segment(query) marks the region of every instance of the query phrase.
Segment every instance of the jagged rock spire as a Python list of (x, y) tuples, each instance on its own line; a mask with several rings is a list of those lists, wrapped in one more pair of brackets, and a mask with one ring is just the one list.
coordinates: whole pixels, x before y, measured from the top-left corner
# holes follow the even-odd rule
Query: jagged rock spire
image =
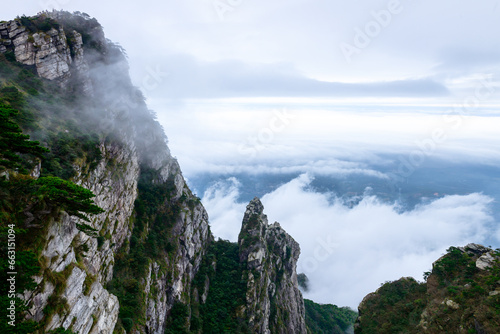
[(255, 197), (247, 206), (238, 242), (240, 247), (240, 261), (246, 263), (248, 279), (246, 301), (246, 311), (252, 333), (306, 333), (305, 318), (305, 310), (301, 292), (299, 291), (296, 272), (296, 265), (300, 252), (300, 248), (297, 242), (281, 228), (280, 223), (268, 224), (267, 216), (263, 213), (265, 208), (259, 198)]

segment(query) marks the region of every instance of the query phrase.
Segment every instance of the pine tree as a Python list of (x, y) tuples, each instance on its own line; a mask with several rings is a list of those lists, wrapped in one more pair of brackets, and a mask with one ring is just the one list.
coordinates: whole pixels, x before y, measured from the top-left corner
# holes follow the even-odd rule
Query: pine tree
[(6, 105), (0, 105), (0, 171), (8, 169), (16, 169), (24, 173), (26, 172), (22, 165), (22, 159), (18, 154), (26, 154), (40, 158), (49, 150), (41, 146), (38, 141), (29, 141), (30, 136), (23, 134), (21, 129), (17, 123), (13, 119), (18, 113), (18, 111)]

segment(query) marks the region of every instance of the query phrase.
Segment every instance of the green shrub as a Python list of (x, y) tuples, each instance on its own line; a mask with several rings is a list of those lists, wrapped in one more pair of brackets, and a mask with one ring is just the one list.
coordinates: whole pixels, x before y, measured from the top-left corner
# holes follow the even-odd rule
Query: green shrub
[(123, 327), (127, 332), (127, 333), (130, 332), (133, 326), (134, 321), (130, 318), (123, 318), (121, 320)]
[(407, 328), (415, 328), (420, 321), (420, 316), (424, 307), (425, 303), (414, 303), (413, 300), (427, 300), (426, 293), (426, 285), (418, 282), (411, 278), (404, 278), (393, 282), (387, 282), (381, 286), (377, 292), (364, 302), (361, 320), (361, 327), (356, 330), (356, 333), (405, 333)]
[[(210, 277), (210, 287), (207, 298), (206, 303), (199, 306), (201, 325), (204, 333), (221, 333), (225, 332), (236, 333), (248, 333), (248, 325), (245, 320), (235, 313), (238, 308), (246, 303), (246, 292), (247, 282), (243, 278), (246, 267), (246, 263), (240, 263), (239, 258), (239, 249), (238, 244), (223, 240), (219, 240), (211, 244), (201, 266), (199, 271), (196, 276), (193, 284), (199, 291), (203, 291), (206, 277)], [(215, 260), (216, 270), (213, 269), (212, 264)]]
[(341, 308), (335, 305), (327, 304), (317, 304), (310, 300), (304, 299), (304, 303), (306, 314), (306, 327), (313, 333), (318, 333), (343, 334), (349, 327), (353, 326), (358, 314), (354, 311), (346, 307)]
[(471, 268), (468, 265), (472, 263), (470, 256), (466, 253), (455, 247), (451, 247), (447, 250), (447, 254), (440, 259), (441, 260), (435, 262), (432, 273), (437, 276), (441, 285), (447, 284), (452, 281), (455, 276), (460, 272), (464, 272), (464, 269), (469, 268), (468, 269), (472, 275), (475, 271), (475, 263), (473, 268)]
[(12, 51), (8, 51), (4, 54), (6, 59), (11, 62), (16, 62), (16, 57), (14, 52)]
[(87, 274), (84, 281), (83, 286), (83, 293), (84, 295), (88, 295), (90, 292), (91, 287), (96, 280), (97, 279), (96, 276), (89, 274)]
[(98, 237), (97, 238), (97, 243), (98, 249), (100, 249), (104, 243), (105, 239), (105, 237), (104, 236), (100, 236)]
[(51, 18), (43, 16), (32, 17), (28, 17), (24, 15), (19, 18), (20, 23), (28, 29), (31, 33), (35, 33), (39, 31), (47, 32), (53, 28), (59, 29), (59, 24)]
[(176, 302), (173, 306), (167, 319), (165, 334), (189, 334), (189, 310), (188, 306), (180, 302)]
[(102, 157), (99, 146), (101, 142), (96, 134), (89, 134), (73, 133), (63, 131), (53, 135), (49, 136), (47, 144), (51, 151), (45, 154), (45, 159), (42, 163), (43, 173), (45, 175), (57, 176), (63, 179), (68, 180), (76, 175), (73, 165), (77, 159), (85, 157), (90, 171), (96, 168)]
[(309, 289), (309, 280), (307, 276), (303, 273), (301, 273), (297, 275), (298, 284), (303, 290), (307, 292)]

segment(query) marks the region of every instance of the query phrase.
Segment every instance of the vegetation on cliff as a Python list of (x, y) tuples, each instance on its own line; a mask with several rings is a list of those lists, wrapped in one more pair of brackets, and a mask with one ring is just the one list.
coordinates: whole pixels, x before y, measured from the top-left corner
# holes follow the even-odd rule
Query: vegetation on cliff
[(493, 250), (479, 245), (471, 244), (461, 248), (450, 247), (445, 255), (434, 263), (432, 271), (424, 274), (425, 283), (420, 283), (411, 278), (403, 278), (397, 281), (384, 283), (379, 290), (365, 297), (359, 308), (360, 315), (356, 328), (357, 333), (496, 333), (500, 327), (500, 250)]
[[(0, 54), (0, 206), (1, 250), (0, 267), (1, 271), (0, 298), (2, 309), (6, 310), (10, 300), (15, 300), (16, 309), (15, 318), (15, 327), (8, 324), (9, 318), (2, 316), (0, 326), (2, 333), (30, 333), (44, 326), (45, 322), (50, 318), (52, 311), (65, 304), (60, 298), (51, 298), (46, 308), (46, 316), (41, 322), (25, 321), (28, 304), (17, 296), (23, 293), (37, 291), (43, 284), (34, 282), (33, 276), (40, 275), (45, 279), (57, 281), (59, 276), (45, 276), (46, 263), (41, 253), (46, 241), (44, 235), (48, 224), (63, 211), (89, 222), (89, 215), (100, 213), (104, 211), (94, 204), (92, 192), (70, 181), (75, 174), (74, 165), (77, 159), (84, 161), (90, 156), (92, 161), (99, 161), (99, 147), (95, 137), (89, 140), (78, 140), (69, 135), (68, 128), (77, 137), (88, 131), (83, 124), (88, 124), (89, 120), (79, 121), (76, 113), (63, 111), (75, 110), (71, 102), (61, 89), (49, 81), (38, 78), (33, 68), (17, 63), (10, 53)], [(9, 259), (4, 256), (8, 254), (7, 233), (15, 234), (15, 270), (9, 270), (10, 266)], [(7, 280), (9, 271), (16, 271), (16, 299), (9, 298)], [(84, 222), (77, 227), (89, 234), (94, 235), (95, 230)], [(48, 137), (61, 137), (61, 133), (67, 134), (64, 139), (52, 140)], [(72, 333), (61, 329), (53, 331), (59, 333)], [(27, 132), (39, 140), (33, 142)]]
[(358, 315), (356, 312), (347, 307), (339, 307), (335, 305), (327, 304), (318, 304), (308, 299), (304, 299), (306, 314), (306, 324), (308, 333), (313, 334), (343, 334), (350, 329), (352, 330), (352, 327)]
[[(39, 253), (41, 239), (36, 237), (43, 233), (45, 226), (50, 218), (58, 215), (62, 211), (88, 221), (87, 214), (97, 214), (104, 211), (93, 202), (94, 194), (88, 190), (71, 182), (52, 176), (36, 178), (28, 174), (27, 166), (33, 167), (33, 159), (42, 159), (49, 150), (41, 146), (39, 142), (29, 140), (29, 136), (22, 133), (21, 129), (15, 121), (18, 112), (8, 105), (4, 104), (0, 106), (0, 170), (2, 174), (0, 178), (1, 193), (0, 206), (0, 236), (2, 257), (0, 259), (0, 304), (3, 310), (7, 310), (11, 305), (16, 306), (11, 318), (3, 316), (0, 320), (0, 327), (3, 333), (31, 333), (43, 324), (32, 321), (24, 321), (28, 306), (24, 300), (20, 299), (19, 295), (28, 291), (33, 291), (39, 286), (32, 277), (39, 274), (44, 262)], [(79, 224), (82, 231), (92, 232), (92, 228), (86, 224)], [(14, 278), (15, 285), (9, 284), (9, 279)], [(13, 276), (8, 272), (16, 272)]]
[(119, 298), (120, 304), (119, 320), (115, 328), (115, 332), (123, 328), (129, 333), (140, 324), (144, 323), (146, 300), (144, 290), (144, 284), (148, 273), (147, 271), (151, 261), (156, 260), (161, 266), (161, 270), (166, 270), (165, 260), (178, 244), (178, 240), (173, 240), (170, 232), (178, 217), (181, 209), (181, 203), (177, 200), (172, 200), (172, 193), (176, 190), (172, 181), (165, 183), (154, 183), (159, 179), (156, 171), (143, 168), (138, 185), (139, 193), (135, 205), (135, 214), (132, 233), (130, 241), (125, 242), (115, 257), (115, 261), (113, 280), (108, 283), (108, 290)]
[[(34, 177), (9, 172), (9, 184), (17, 183), (8, 193), (2, 188), (2, 201), (20, 216), (27, 212), (31, 215), (29, 223), (32, 233), (23, 238), (24, 243), (35, 249), (32, 259), (41, 263), (28, 276), (39, 274), (43, 279), (34, 295), (42, 293), (47, 287), (46, 280), (57, 286), (55, 293), (46, 292), (47, 305), (35, 310), (42, 318), (37, 326), (43, 330), (57, 315), (59, 324), (72, 314), (62, 295), (73, 293), (66, 291), (67, 281), (76, 265), (84, 277), (82, 293), (86, 295), (96, 290), (94, 283), (108, 284), (111, 291), (119, 298), (120, 306), (116, 331), (146, 328), (146, 305), (149, 298), (155, 298), (166, 291), (158, 291), (160, 277), (148, 277), (148, 267), (159, 265), (157, 274), (167, 276), (166, 289), (170, 289), (180, 274), (173, 254), (181, 242), (177, 236), (182, 232), (179, 220), (181, 212), (193, 217), (195, 211), (199, 212), (199, 200), (175, 178), (180, 172), (174, 163), (168, 165), (168, 180), (163, 179), (160, 170), (170, 157), (165, 136), (160, 126), (146, 106), (142, 94), (131, 83), (125, 68), (125, 57), (120, 48), (106, 39), (98, 22), (84, 14), (75, 15), (65, 12), (51, 12), (32, 17), (21, 17), (2, 26), (3, 37), (6, 29), (17, 29), (16, 34), (30, 33), (27, 43), (33, 43), (33, 35), (40, 32), (55, 53), (61, 53), (61, 57), (55, 57), (55, 64), (51, 63), (27, 65), (16, 62), (14, 43), (1, 39), (0, 44), (6, 45), (0, 54), (0, 103), (12, 107), (2, 121), (8, 116), (48, 149), (28, 151), (30, 141), (19, 142), (16, 152), (23, 155), (18, 158), (4, 148), (13, 146), (10, 137), (2, 137), (0, 161), (2, 165), (32, 173)], [(108, 206), (110, 211), (89, 223), (76, 224), (77, 228), (96, 239), (89, 241), (62, 231), (61, 238), (68, 237), (71, 242), (67, 249), (59, 250), (48, 260), (41, 255), (49, 242), (47, 225), (58, 225), (62, 211), (85, 220), (88, 215), (102, 212), (92, 201), (93, 193), (71, 181), (98, 189), (100, 202)], [(56, 71), (68, 64), (70, 71), (53, 81), (37, 77), (41, 65)], [(99, 305), (80, 326), (97, 325)], [(115, 246), (118, 217), (126, 227), (119, 231), (126, 241)], [(106, 192), (115, 184), (121, 187), (112, 206)], [(13, 194), (14, 190), (26, 197), (28, 210), (24, 210)], [(47, 268), (60, 258), (64, 261), (61, 273)], [(46, 33), (52, 29), (60, 30), (58, 35), (52, 34), (60, 47), (56, 49)], [(136, 199), (135, 204), (123, 207), (122, 197)], [(99, 258), (101, 266), (92, 267), (89, 254)], [(158, 308), (165, 308), (171, 295), (161, 298)], [(17, 219), (9, 210), (2, 207), (1, 215)], [(149, 293), (145, 292), (147, 280), (153, 280)], [(104, 326), (115, 326), (114, 322), (106, 318)], [(11, 123), (5, 122), (1, 125), (17, 130)], [(172, 227), (177, 222), (179, 230), (172, 234)], [(74, 57), (83, 57), (82, 41), (85, 48), (85, 60)], [(162, 327), (164, 319), (157, 320), (157, 326)], [(92, 72), (91, 66), (100, 67), (98, 72)], [(138, 159), (143, 164), (135, 169)], [(199, 258), (204, 250), (196, 250)], [(108, 282), (111, 276), (114, 265), (113, 281)], [(101, 288), (99, 292), (103, 295), (108, 292)], [(20, 109), (21, 113), (15, 113), (12, 108)], [(24, 191), (21, 187), (30, 188), (31, 192)], [(179, 198), (178, 189), (184, 192)], [(72, 59), (68, 60), (68, 48)], [(89, 91), (84, 87), (95, 87)], [(135, 160), (127, 161), (127, 156)]]
[(210, 283), (206, 301), (199, 306), (202, 333), (222, 333), (226, 332), (237, 333), (249, 333), (247, 320), (245, 319), (244, 310), (246, 291), (246, 280), (244, 276), (245, 263), (240, 263), (238, 244), (223, 240), (219, 240), (212, 243), (209, 249), (203, 265), (200, 270), (195, 281), (195, 284), (199, 291), (204, 291), (204, 286), (207, 278)]

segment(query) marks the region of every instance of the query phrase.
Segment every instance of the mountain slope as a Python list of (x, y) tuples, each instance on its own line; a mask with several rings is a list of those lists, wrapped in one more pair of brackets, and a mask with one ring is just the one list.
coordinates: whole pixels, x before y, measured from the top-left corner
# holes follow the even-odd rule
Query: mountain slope
[[(189, 300), (190, 286), (210, 239), (207, 213), (186, 186), (177, 162), (170, 154), (163, 131), (146, 107), (143, 96), (129, 81), (126, 61), (119, 47), (106, 40), (99, 24), (89, 17), (61, 12), (50, 12), (31, 18), (24, 17), (1, 25), (0, 30), (5, 58), (18, 61), (20, 72), (10, 80), (15, 86), (22, 73), (35, 74), (42, 78), (26, 91), (26, 105), (32, 106), (33, 119), (27, 127), (34, 137), (50, 148), (51, 154), (41, 165), (41, 175), (55, 175), (68, 179), (90, 190), (96, 195), (95, 201), (105, 212), (91, 218), (90, 226), (97, 230), (98, 238), (81, 233), (77, 226), (80, 220), (63, 212), (47, 222), (36, 243), (43, 269), (37, 279), (38, 289), (25, 297), (30, 303), (30, 318), (42, 323), (46, 330), (71, 327), (77, 333), (111, 333), (118, 319), (118, 326), (152, 332), (163, 332), (166, 315), (177, 299)], [(131, 275), (135, 278), (125, 287), (141, 291), (131, 312), (125, 295), (116, 290), (118, 298), (108, 292), (106, 286), (127, 280)], [(56, 312), (55, 301), (64, 303), (64, 312)], [(61, 276), (57, 282), (51, 282), (50, 276)], [(125, 262), (129, 272), (119, 271)], [(16, 68), (4, 61), (5, 68)], [(145, 200), (149, 210), (143, 210)]]
[(427, 279), (426, 283), (420, 283), (411, 278), (403, 278), (397, 281), (386, 283), (375, 292), (366, 296), (359, 307), (359, 315), (355, 333), (497, 333), (500, 326), (500, 253), (489, 248), (474, 244), (470, 244), (464, 247), (450, 247), (447, 253), (433, 264), (432, 272), (425, 273)]
[[(15, 120), (23, 130), (50, 150), (42, 159), (25, 158), (23, 163), (29, 170), (29, 175), (11, 169), (2, 176), (6, 181), (21, 178), (35, 182), (46, 177), (56, 177), (89, 190), (96, 196), (92, 200), (104, 211), (79, 217), (56, 203), (37, 211), (22, 202), (14, 209), (19, 233), (17, 247), (33, 253), (34, 287), (20, 287), (28, 309), (23, 316), (39, 324), (39, 334), (54, 330), (78, 333), (219, 333), (218, 322), (242, 332), (261, 333), (305, 333), (304, 305), (297, 283), (295, 268), (299, 253), (299, 245), (276, 224), (268, 226), (258, 198), (249, 205), (250, 216), (245, 216), (239, 245), (213, 240), (205, 209), (186, 184), (179, 165), (170, 153), (163, 129), (148, 109), (141, 93), (130, 81), (127, 62), (122, 49), (106, 39), (99, 23), (85, 14), (53, 11), (0, 23), (0, 103), (20, 110)], [(14, 194), (1, 194), (9, 197), (0, 204), (15, 202)], [(220, 291), (227, 291), (235, 300), (228, 300)], [(19, 330), (7, 326), (6, 331)]]
[(306, 314), (306, 322), (308, 333), (321, 333), (336, 334), (353, 333), (353, 326), (358, 314), (349, 308), (345, 307), (338, 308), (338, 306), (329, 304), (317, 304), (310, 300), (304, 299)]

